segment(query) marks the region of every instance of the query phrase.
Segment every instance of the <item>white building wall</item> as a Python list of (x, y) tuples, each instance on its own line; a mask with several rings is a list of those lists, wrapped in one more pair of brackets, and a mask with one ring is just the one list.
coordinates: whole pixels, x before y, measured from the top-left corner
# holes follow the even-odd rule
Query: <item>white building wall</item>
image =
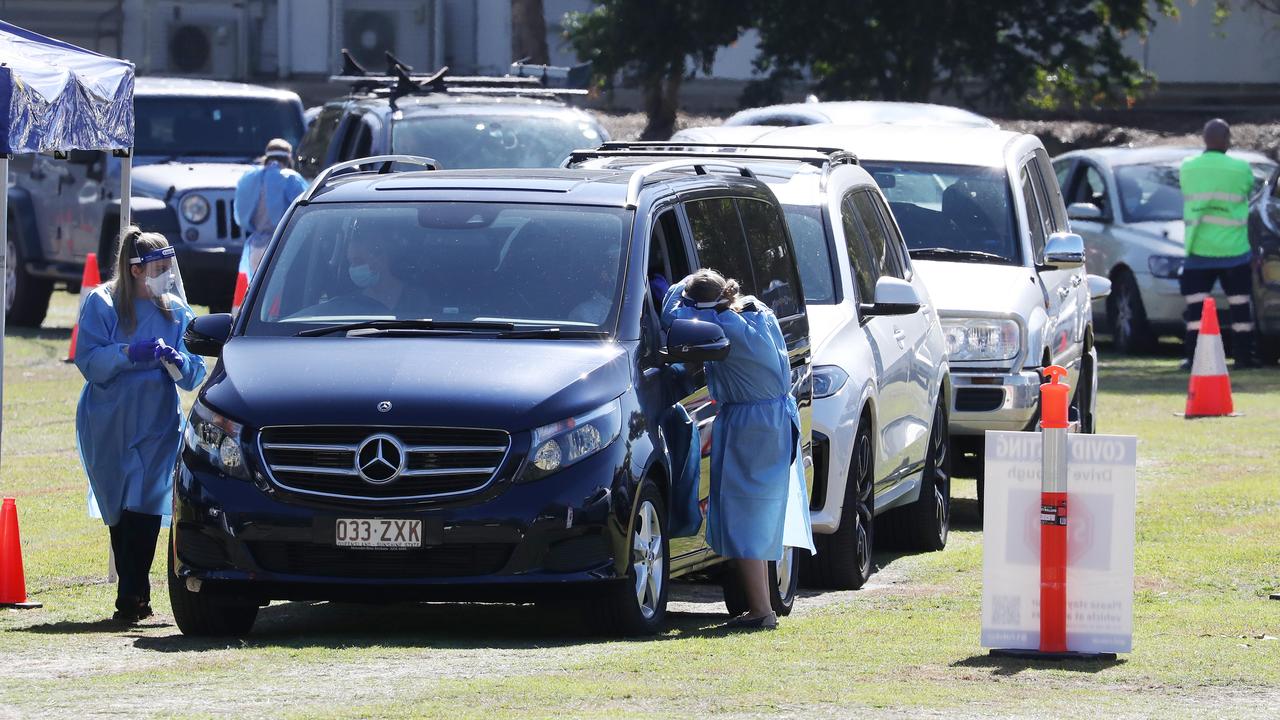
[(1161, 17), (1145, 43), (1131, 37), (1125, 44), (1127, 52), (1155, 75), (1160, 83), (1280, 83), (1280, 17), (1236, 2), (1228, 19), (1221, 27), (1213, 24), (1213, 2), (1209, 0), (1179, 0), (1180, 19)]

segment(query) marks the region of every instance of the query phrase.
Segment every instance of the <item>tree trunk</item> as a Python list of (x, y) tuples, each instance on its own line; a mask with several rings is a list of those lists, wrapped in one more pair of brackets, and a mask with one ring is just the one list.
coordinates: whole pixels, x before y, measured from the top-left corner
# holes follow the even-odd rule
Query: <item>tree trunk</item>
[(676, 117), (679, 101), (679, 93), (683, 75), (673, 73), (664, 77), (659, 76), (648, 79), (644, 86), (644, 104), (647, 117), (647, 124), (640, 136), (640, 140), (668, 140), (675, 131)]
[(546, 64), (550, 61), (547, 41), (547, 29), (545, 19), (543, 0), (512, 0), (511, 5), (512, 41), (512, 61), (528, 57), (529, 62), (536, 64)]

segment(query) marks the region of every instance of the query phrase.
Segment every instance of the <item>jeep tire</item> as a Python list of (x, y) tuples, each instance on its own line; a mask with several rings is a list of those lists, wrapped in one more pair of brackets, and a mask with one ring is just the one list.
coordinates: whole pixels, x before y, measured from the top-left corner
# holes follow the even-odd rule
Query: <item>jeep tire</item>
[(23, 327), (38, 328), (46, 317), (53, 289), (53, 283), (50, 279), (32, 277), (25, 268), (26, 258), (22, 250), (18, 228), (14, 218), (10, 217), (8, 227), (7, 250), (5, 271), (6, 275), (5, 309), (6, 321), (9, 325)]

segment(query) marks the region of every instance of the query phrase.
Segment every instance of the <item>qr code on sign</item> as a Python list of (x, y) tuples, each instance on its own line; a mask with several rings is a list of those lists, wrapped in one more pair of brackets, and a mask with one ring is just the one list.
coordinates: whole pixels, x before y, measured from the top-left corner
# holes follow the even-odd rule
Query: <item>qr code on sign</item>
[(991, 624), (1001, 626), (1020, 626), (1020, 609), (1021, 605), (1019, 596), (993, 596), (992, 601)]

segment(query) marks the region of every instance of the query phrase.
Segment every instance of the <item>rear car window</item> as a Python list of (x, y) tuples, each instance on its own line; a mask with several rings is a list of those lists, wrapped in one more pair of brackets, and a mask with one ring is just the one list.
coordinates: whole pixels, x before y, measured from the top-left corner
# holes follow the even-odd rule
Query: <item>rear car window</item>
[(787, 205), (783, 207), (785, 219), (791, 234), (806, 304), (832, 304), (836, 302), (834, 271), (828, 234), (820, 208), (796, 205)]
[(740, 221), (732, 200), (727, 197), (686, 202), (685, 207), (697, 252), (699, 267), (716, 270), (727, 278), (737, 280), (745, 292), (756, 293), (752, 271), (747, 259), (747, 248), (743, 238)]
[(763, 201), (744, 199), (738, 199), (737, 204), (740, 212), (749, 250), (749, 259), (753, 267), (755, 280), (755, 294), (768, 305), (779, 318), (789, 317), (801, 311), (801, 290), (787, 236), (783, 219), (775, 206)]

